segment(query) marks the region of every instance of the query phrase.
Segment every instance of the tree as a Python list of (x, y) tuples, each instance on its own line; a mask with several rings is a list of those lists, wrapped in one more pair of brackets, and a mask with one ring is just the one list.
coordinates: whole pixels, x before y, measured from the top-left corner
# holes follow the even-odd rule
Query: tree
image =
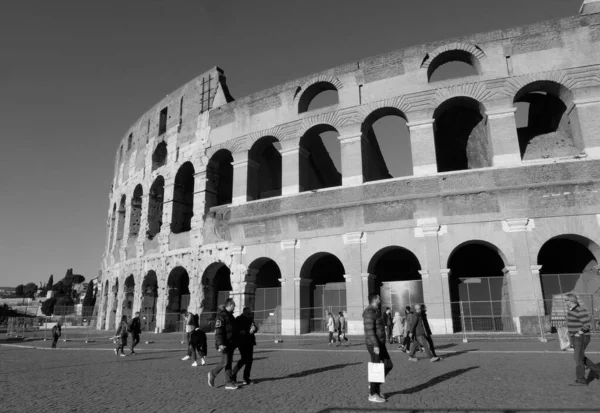
[(36, 284), (32, 282), (30, 282), (23, 287), (23, 295), (26, 297), (30, 298), (34, 298), (35, 294), (36, 293), (38, 288)]
[(41, 310), (43, 314), (47, 316), (51, 316), (54, 312), (54, 308), (56, 304), (57, 299), (53, 297), (47, 299), (42, 303)]
[(23, 297), (24, 295), (24, 285), (20, 284), (15, 289), (15, 293), (17, 297)]
[(95, 291), (93, 282), (89, 282), (87, 288), (85, 296), (83, 302), (83, 308), (84, 314), (85, 316), (89, 316), (92, 314), (96, 299)]
[(46, 285), (46, 290), (52, 290), (53, 284), (53, 274), (51, 274), (48, 281)]

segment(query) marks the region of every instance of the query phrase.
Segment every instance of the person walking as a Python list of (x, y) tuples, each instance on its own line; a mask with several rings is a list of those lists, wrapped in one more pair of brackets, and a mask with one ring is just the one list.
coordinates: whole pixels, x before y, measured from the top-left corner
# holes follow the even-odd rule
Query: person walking
[(414, 356), (419, 345), (420, 344), (423, 348), (430, 361), (433, 362), (440, 360), (440, 358), (433, 355), (429, 347), (429, 344), (426, 338), (426, 333), (423, 321), (421, 315), (421, 306), (417, 304), (415, 307), (415, 313), (411, 313), (407, 319), (407, 324), (408, 336), (413, 339), (410, 346), (409, 361), (417, 362), (419, 360)]
[(241, 358), (237, 363), (232, 372), (233, 383), (237, 383), (237, 375), (241, 368), (245, 366), (243, 374), (243, 385), (249, 385), (253, 383), (250, 377), (253, 361), (253, 349), (256, 344), (255, 334), (259, 328), (255, 325), (251, 307), (244, 307), (241, 315), (236, 318), (236, 324), (239, 333), (238, 340), (238, 346)]
[[(600, 379), (600, 367), (585, 356), (585, 350), (590, 342), (590, 333), (591, 319), (588, 313), (579, 303), (576, 295), (570, 293), (566, 295), (566, 301), (569, 309), (567, 315), (567, 325), (569, 333), (574, 349), (574, 356), (576, 367), (576, 379), (572, 386), (587, 386), (589, 382), (596, 378)], [(585, 369), (586, 365), (590, 370), (587, 381), (585, 377)]]
[(432, 334), (431, 329), (429, 325), (426, 311), (426, 307), (425, 305), (421, 305), (420, 307), (421, 313), (420, 313), (422, 321), (424, 326), (425, 332), (426, 333), (425, 338), (427, 341), (429, 345), (430, 350), (434, 357), (438, 357), (436, 353), (434, 344), (432, 338)]
[(133, 317), (129, 326), (129, 330), (132, 334), (131, 355), (136, 354), (134, 350), (135, 346), (140, 342), (141, 328), (141, 322), (139, 317), (140, 315), (139, 311), (135, 313), (135, 317)]
[(394, 315), (393, 321), (392, 332), (392, 340), (398, 343), (401, 343), (402, 339), (403, 327), (403, 323), (404, 321), (401, 316), (400, 312), (396, 311)]
[(337, 328), (338, 334), (337, 338), (338, 344), (336, 345), (340, 347), (342, 338), (348, 343), (348, 346), (350, 346), (350, 341), (347, 337), (346, 335), (347, 331), (347, 327), (346, 320), (342, 311), (341, 312), (340, 310), (337, 324)]
[(410, 345), (411, 340), (408, 334), (407, 323), (408, 318), (409, 316), (412, 312), (412, 310), (410, 306), (406, 306), (405, 309), (404, 321), (402, 339), (401, 345), (399, 346), (399, 350), (403, 351), (405, 353), (409, 351)]
[(197, 353), (199, 353), (201, 357), (201, 364), (204, 365), (206, 364), (207, 349), (207, 337), (205, 332), (200, 329), (199, 324), (199, 316), (196, 314), (194, 315), (196, 328), (191, 334), (190, 340), (190, 344), (192, 352), (194, 362), (192, 363), (192, 367), (197, 367)]
[(393, 319), (391, 309), (387, 307), (383, 316), (384, 324), (385, 322), (386, 341), (391, 344), (392, 344), (392, 335)]
[(331, 346), (336, 341), (334, 337), (335, 327), (335, 320), (331, 312), (330, 313), (329, 311), (328, 316), (327, 326), (329, 334), (329, 344), (327, 345)]
[(225, 303), (225, 309), (218, 314), (215, 326), (215, 344), (218, 351), (221, 352), (221, 361), (213, 370), (208, 373), (208, 382), (209, 386), (214, 387), (215, 383), (215, 379), (221, 370), (225, 369), (226, 381), (225, 389), (238, 389), (238, 386), (233, 382), (232, 371), (233, 354), (237, 344), (238, 333), (235, 319), (232, 314), (235, 308), (235, 303), (232, 298), (228, 298)]
[(115, 351), (115, 355), (119, 355), (120, 351), (120, 356), (125, 357), (124, 348), (127, 344), (127, 341), (129, 325), (127, 321), (127, 316), (123, 315), (120, 322), (115, 335), (117, 338), (117, 348), (113, 351)]
[[(384, 373), (386, 377), (393, 368), (392, 362), (386, 347), (386, 339), (385, 326), (379, 308), (381, 302), (379, 294), (370, 294), (368, 298), (369, 304), (363, 313), (363, 320), (366, 346), (372, 363), (384, 362)], [(381, 394), (380, 387), (380, 383), (369, 382), (369, 393), (368, 400), (371, 402), (381, 403), (387, 401)]]
[(198, 327), (195, 323), (195, 318), (194, 314), (185, 310), (180, 311), (184, 316), (185, 327), (187, 344), (187, 355), (182, 358), (182, 362), (190, 359), (192, 355), (191, 336), (193, 331)]
[(61, 335), (61, 323), (62, 322), (58, 321), (57, 322), (53, 327), (51, 332), (52, 334), (53, 340), (51, 349), (52, 348), (56, 348), (56, 345), (58, 340)]

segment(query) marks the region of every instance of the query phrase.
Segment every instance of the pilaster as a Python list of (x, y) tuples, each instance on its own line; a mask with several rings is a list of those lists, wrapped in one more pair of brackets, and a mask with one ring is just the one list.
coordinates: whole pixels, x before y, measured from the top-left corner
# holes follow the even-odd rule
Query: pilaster
[(340, 143), (341, 150), (342, 176), (342, 186), (352, 186), (361, 185), (364, 181), (363, 177), (362, 156), (362, 133), (359, 131), (354, 133), (339, 136), (338, 139)]
[(406, 123), (410, 133), (411, 150), (413, 165), (413, 176), (419, 176), (437, 174), (437, 166), (434, 131), (434, 119), (425, 119)]
[(506, 166), (517, 165), (521, 163), (521, 157), (515, 117), (516, 107), (509, 107), (486, 111), (488, 128), (488, 134), (492, 148), (492, 166)]

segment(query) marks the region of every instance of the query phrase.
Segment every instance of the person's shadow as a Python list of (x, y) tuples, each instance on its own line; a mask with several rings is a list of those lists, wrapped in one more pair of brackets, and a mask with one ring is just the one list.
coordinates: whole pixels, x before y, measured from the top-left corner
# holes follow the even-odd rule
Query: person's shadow
[(427, 382), (419, 385), (415, 386), (399, 391), (385, 394), (389, 397), (399, 394), (413, 394), (434, 386), (440, 383), (466, 373), (480, 367), (478, 366), (474, 366), (472, 367), (455, 370), (433, 378)]
[(265, 381), (272, 381), (285, 379), (296, 378), (300, 378), (315, 374), (317, 374), (329, 371), (343, 368), (354, 365), (365, 364), (362, 362), (357, 362), (355, 363), (337, 364), (320, 368), (302, 371), (297, 373), (293, 373), (286, 376), (280, 377), (267, 378), (263, 378), (255, 380), (256, 384)]
[(461, 355), (465, 354), (469, 352), (478, 351), (478, 349), (467, 349), (465, 350), (448, 353), (445, 353), (441, 355), (441, 358), (444, 359)]

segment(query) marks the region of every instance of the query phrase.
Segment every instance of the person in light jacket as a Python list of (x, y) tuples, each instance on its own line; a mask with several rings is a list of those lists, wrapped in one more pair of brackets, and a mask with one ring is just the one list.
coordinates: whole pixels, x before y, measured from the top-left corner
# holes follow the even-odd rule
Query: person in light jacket
[(328, 319), (327, 326), (329, 334), (329, 346), (336, 342), (334, 335), (336, 329), (335, 328), (335, 320), (332, 314), (333, 313), (328, 313)]
[(394, 341), (400, 343), (402, 338), (401, 339), (403, 332), (403, 320), (400, 314), (401, 313), (397, 311), (394, 315), (393, 321), (392, 332), (392, 337)]

